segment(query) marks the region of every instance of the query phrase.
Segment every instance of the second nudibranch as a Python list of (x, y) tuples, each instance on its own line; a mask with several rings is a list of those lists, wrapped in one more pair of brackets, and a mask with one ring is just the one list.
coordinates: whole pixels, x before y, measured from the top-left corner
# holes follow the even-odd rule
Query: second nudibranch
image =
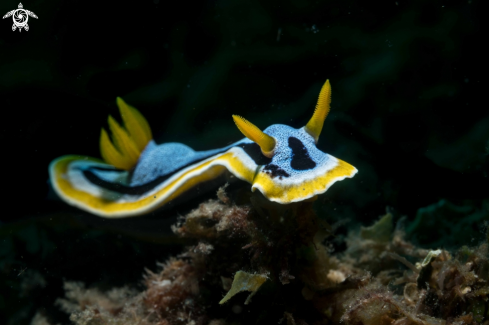
[(246, 138), (223, 148), (205, 151), (195, 151), (182, 143), (166, 143), (158, 145), (154, 142), (148, 122), (137, 110), (118, 97), (117, 101), (124, 127), (109, 115), (108, 123), (112, 136), (102, 129), (100, 140), (100, 149), (103, 160), (84, 156), (70, 155), (55, 159), (49, 166), (50, 178), (53, 188), (63, 200), (70, 204), (99, 216), (110, 218), (117, 218), (141, 215), (161, 207), (195, 187), (220, 176), (227, 170), (238, 178), (251, 184), (251, 191), (259, 190), (268, 200), (284, 204), (302, 201), (324, 193), (334, 182), (353, 177), (358, 170), (349, 164), (317, 149), (316, 145), (326, 117), (330, 109), (331, 89), (328, 79), (321, 90), (314, 114), (306, 126), (299, 129), (279, 124), (271, 125), (263, 131), (240, 116), (233, 115), (234, 122)]

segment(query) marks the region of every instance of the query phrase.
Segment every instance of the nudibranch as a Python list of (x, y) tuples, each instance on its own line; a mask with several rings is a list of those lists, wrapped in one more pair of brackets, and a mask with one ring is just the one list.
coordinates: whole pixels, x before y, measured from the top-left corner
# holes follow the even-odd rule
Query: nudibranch
[(310, 199), (327, 191), (330, 186), (337, 181), (353, 177), (358, 170), (349, 164), (317, 149), (316, 144), (330, 109), (331, 89), (328, 79), (321, 89), (315, 111), (307, 125), (299, 129), (279, 124), (271, 125), (263, 131), (242, 117), (233, 115), (234, 121), (245, 138), (223, 148), (205, 151), (195, 151), (182, 143), (166, 143), (158, 145), (153, 141), (149, 124), (139, 111), (117, 98), (117, 102), (123, 123), (123, 127), (109, 115), (108, 122), (111, 136), (102, 128), (100, 139), (100, 150), (103, 160), (84, 156), (70, 155), (55, 159), (49, 166), (50, 180), (55, 191), (66, 202), (81, 209), (102, 217), (117, 218), (141, 215), (161, 207), (201, 184), (217, 178), (227, 171), (244, 181), (250, 183), (252, 191), (259, 190), (268, 200), (284, 204)]

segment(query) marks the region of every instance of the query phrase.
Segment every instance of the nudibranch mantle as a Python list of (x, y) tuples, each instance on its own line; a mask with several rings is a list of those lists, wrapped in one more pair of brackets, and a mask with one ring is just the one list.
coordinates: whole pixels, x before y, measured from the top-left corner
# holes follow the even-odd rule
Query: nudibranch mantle
[(259, 189), (269, 200), (283, 204), (302, 201), (323, 193), (335, 182), (354, 175), (358, 171), (347, 163), (317, 149), (314, 138), (303, 128), (295, 129), (289, 126), (276, 124), (270, 126), (263, 131), (277, 140), (273, 157), (260, 166), (252, 182), (252, 190)]
[[(262, 131), (249, 122), (238, 116), (233, 117), (239, 129), (247, 137), (224, 148), (205, 151), (195, 151), (182, 143), (166, 143), (158, 145), (152, 140), (149, 125), (139, 112), (121, 100), (117, 100), (125, 125), (125, 129), (109, 117), (113, 144), (109, 139), (106, 131), (102, 129), (101, 142), (102, 156), (112, 164), (90, 157), (69, 155), (55, 159), (49, 166), (51, 185), (63, 200), (72, 205), (102, 217), (117, 218), (141, 215), (154, 210), (181, 196), (194, 187), (217, 178), (227, 171), (252, 185), (252, 191), (259, 190), (268, 200), (284, 204), (302, 201), (323, 193), (337, 181), (353, 177), (357, 172), (356, 168), (345, 162), (317, 149), (316, 143), (329, 110), (330, 88), (328, 80), (321, 91), (314, 115), (306, 126), (298, 129), (286, 125), (274, 124)], [(136, 122), (128, 119), (135, 115)]]

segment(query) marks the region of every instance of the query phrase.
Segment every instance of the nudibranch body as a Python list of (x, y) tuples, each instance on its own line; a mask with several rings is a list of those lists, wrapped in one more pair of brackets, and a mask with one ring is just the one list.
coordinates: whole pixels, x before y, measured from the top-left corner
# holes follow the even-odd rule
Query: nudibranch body
[(89, 157), (70, 155), (55, 159), (49, 166), (50, 179), (54, 189), (63, 200), (70, 204), (99, 216), (110, 218), (117, 218), (141, 215), (154, 210), (178, 198), (194, 187), (217, 178), (227, 171), (250, 184), (252, 191), (259, 190), (268, 200), (284, 204), (306, 200), (324, 193), (334, 182), (355, 176), (357, 169), (349, 164), (317, 149), (316, 144), (329, 110), (331, 95), (330, 84), (328, 80), (322, 87), (314, 115), (305, 127), (297, 129), (284, 125), (271, 125), (263, 131), (241, 117), (233, 116), (236, 126), (247, 137), (226, 147), (207, 151), (195, 151), (182, 143), (167, 143), (158, 145), (153, 141), (149, 124), (139, 112), (118, 97), (117, 102), (125, 127), (119, 125), (110, 115), (108, 122), (112, 135), (112, 142), (106, 130), (102, 129), (100, 144), (101, 155), (105, 161)]

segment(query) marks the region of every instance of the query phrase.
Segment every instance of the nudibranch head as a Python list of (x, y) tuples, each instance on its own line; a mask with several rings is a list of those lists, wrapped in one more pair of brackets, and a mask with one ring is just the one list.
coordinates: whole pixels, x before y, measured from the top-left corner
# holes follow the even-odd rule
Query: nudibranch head
[(262, 131), (252, 124), (240, 117), (233, 116), (238, 128), (247, 138), (260, 146), (263, 156), (258, 164), (259, 166), (252, 180), (252, 190), (260, 190), (269, 200), (281, 203), (290, 203), (305, 200), (325, 192), (333, 183), (348, 177), (353, 177), (357, 172), (356, 168), (345, 162), (319, 150), (316, 145), (326, 117), (329, 111), (331, 98), (331, 87), (328, 79), (321, 90), (315, 112), (306, 126), (297, 129), (284, 125), (272, 125)]

